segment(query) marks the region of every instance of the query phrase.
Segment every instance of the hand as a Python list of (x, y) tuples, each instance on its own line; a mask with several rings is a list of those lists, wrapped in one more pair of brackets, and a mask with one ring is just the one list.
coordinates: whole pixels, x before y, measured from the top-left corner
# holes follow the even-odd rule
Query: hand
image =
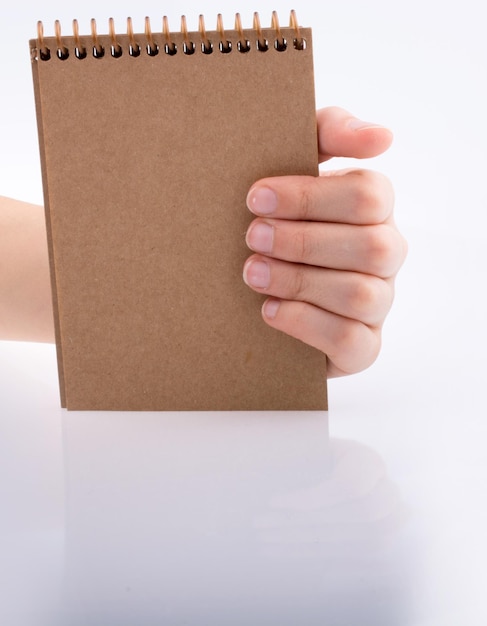
[[(407, 245), (393, 222), (394, 193), (389, 180), (379, 173), (361, 169), (348, 169), (343, 171), (323, 172), (319, 177), (295, 176), (267, 178), (256, 182), (249, 191), (247, 202), (249, 209), (259, 217), (252, 222), (246, 236), (247, 246), (256, 253), (247, 260), (244, 267), (244, 280), (253, 290), (269, 296), (262, 308), (263, 319), (270, 325), (324, 352), (328, 359), (328, 377), (336, 377), (361, 371), (373, 363), (380, 351), (382, 326), (393, 301), (395, 277), (406, 256)], [(320, 110), (317, 115), (320, 163), (335, 156), (362, 158), (373, 157), (385, 151), (392, 143), (392, 133), (386, 128), (361, 122), (342, 109), (334, 107)]]
[(44, 210), (41, 206), (31, 204), (0, 196), (0, 340), (54, 342), (54, 331)]

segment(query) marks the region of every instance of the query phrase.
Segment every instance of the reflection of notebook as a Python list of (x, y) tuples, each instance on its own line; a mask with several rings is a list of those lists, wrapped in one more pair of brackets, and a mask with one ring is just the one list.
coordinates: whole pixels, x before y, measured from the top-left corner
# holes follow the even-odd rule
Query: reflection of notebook
[(280, 28), (274, 14), (272, 28), (261, 28), (257, 18), (252, 29), (241, 29), (238, 15), (235, 30), (225, 31), (219, 16), (217, 30), (207, 33), (201, 20), (198, 32), (188, 32), (183, 18), (181, 32), (170, 32), (165, 18), (160, 32), (152, 31), (147, 19), (144, 34), (135, 34), (129, 19), (127, 34), (118, 34), (110, 20), (109, 35), (99, 35), (93, 20), (90, 35), (80, 37), (76, 21), (71, 36), (65, 36), (56, 22), (54, 37), (45, 37), (39, 23), (37, 40), (30, 41), (37, 111), (50, 256), (62, 405), (70, 409), (131, 410), (205, 410), (326, 409), (326, 357), (317, 351), (266, 326), (260, 316), (261, 296), (250, 291), (242, 282), (242, 267), (250, 253), (243, 240), (252, 216), (244, 205), (250, 184), (263, 176), (318, 173), (311, 30), (298, 27), (293, 14), (290, 27)]

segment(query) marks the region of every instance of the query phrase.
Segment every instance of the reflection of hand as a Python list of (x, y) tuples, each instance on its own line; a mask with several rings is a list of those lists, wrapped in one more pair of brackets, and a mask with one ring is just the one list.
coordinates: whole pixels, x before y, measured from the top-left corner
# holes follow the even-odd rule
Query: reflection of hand
[(263, 541), (271, 543), (315, 543), (359, 539), (365, 536), (369, 539), (376, 533), (381, 534), (396, 528), (404, 516), (404, 507), (397, 487), (388, 479), (383, 461), (375, 451), (357, 442), (330, 439), (330, 468), (328, 477), (318, 484), (275, 496), (270, 501), (268, 511), (257, 518), (254, 523)]
[(331, 439), (329, 443), (329, 457), (328, 472), (319, 483), (275, 496), (270, 500), (267, 510), (254, 519), (255, 538), (265, 564), (286, 588), (290, 598), (300, 598), (303, 620), (286, 623), (304, 623), (319, 626), (330, 624), (341, 626), (364, 624), (395, 626), (412, 623), (411, 587), (416, 576), (416, 549), (411, 540), (410, 525), (405, 523), (405, 508), (397, 488), (388, 478), (383, 461), (374, 450), (355, 442)]
[[(249, 258), (244, 267), (244, 279), (254, 290), (272, 297), (263, 304), (263, 316), (267, 323), (325, 352), (329, 360), (328, 376), (337, 376), (356, 372), (370, 365), (379, 353), (381, 328), (392, 302), (394, 278), (405, 258), (406, 246), (393, 221), (393, 192), (389, 181), (382, 175), (366, 170), (356, 169), (324, 173), (319, 177), (298, 176), (267, 178), (255, 183), (249, 192), (247, 202), (250, 210), (259, 217), (253, 221), (247, 233), (247, 244), (256, 254)], [(324, 161), (334, 156), (361, 158), (376, 156), (388, 148), (392, 140), (390, 131), (382, 127), (361, 122), (342, 109), (330, 108), (318, 111), (319, 160)]]

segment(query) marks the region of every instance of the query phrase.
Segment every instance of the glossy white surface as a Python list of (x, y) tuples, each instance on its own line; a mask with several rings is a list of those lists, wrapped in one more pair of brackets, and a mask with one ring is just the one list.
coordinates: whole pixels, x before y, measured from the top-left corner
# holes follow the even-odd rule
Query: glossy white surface
[(484, 441), (487, 433), (486, 419), (467, 410), (461, 387), (455, 400), (430, 393), (442, 387), (442, 382), (416, 380), (414, 393), (403, 394), (394, 383), (373, 401), (371, 385), (379, 383), (373, 376), (330, 382), (332, 407), (329, 413), (151, 413), (65, 412), (59, 408), (53, 346), (2, 343), (1, 350), (2, 412), (0, 422), (0, 476), (2, 561), (0, 567), (3, 622), (15, 626), (46, 624), (283, 624), (390, 625), (483, 624), (487, 614), (483, 596), (487, 551)]

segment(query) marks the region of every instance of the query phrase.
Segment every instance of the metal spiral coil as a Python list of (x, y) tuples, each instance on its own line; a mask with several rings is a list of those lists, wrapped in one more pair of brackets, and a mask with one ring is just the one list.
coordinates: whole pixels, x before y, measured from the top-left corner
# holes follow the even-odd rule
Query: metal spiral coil
[[(109, 46), (103, 44), (102, 39), (107, 40), (99, 35), (95, 19), (91, 19), (90, 25), (91, 33), (85, 37), (80, 37), (78, 21), (74, 19), (72, 25), (72, 37), (62, 36), (60, 21), (56, 20), (54, 24), (54, 32), (55, 50), (50, 47), (44, 33), (43, 22), (37, 22), (37, 45), (34, 56), (35, 60), (47, 61), (54, 57), (65, 61), (72, 53), (78, 59), (85, 59), (90, 55), (98, 60), (108, 55), (116, 59), (127, 53), (132, 57), (137, 57), (144, 53), (150, 56), (156, 56), (161, 53), (171, 56), (179, 52), (178, 45), (173, 37), (174, 32), (170, 30), (167, 15), (162, 18), (162, 29), (157, 34), (152, 30), (149, 17), (145, 18), (144, 34), (134, 34), (132, 18), (127, 18), (126, 43), (125, 47), (119, 42), (113, 18), (109, 18), (108, 27)], [(253, 15), (253, 32), (255, 36), (255, 43), (249, 39), (249, 31), (244, 32), (240, 15), (236, 12), (234, 30), (238, 37), (236, 46), (227, 38), (221, 13), (217, 17), (216, 30), (211, 33), (207, 33), (203, 15), (199, 16), (198, 32), (200, 41), (196, 42), (191, 39), (192, 35), (188, 30), (186, 16), (181, 16), (180, 34), (182, 35), (182, 54), (194, 55), (199, 49), (201, 53), (208, 55), (218, 51), (223, 54), (229, 54), (234, 48), (240, 53), (248, 53), (253, 48), (260, 52), (265, 52), (272, 48), (279, 52), (283, 52), (290, 46), (297, 50), (304, 50), (307, 42), (301, 35), (295, 11), (291, 10), (288, 31), (291, 31), (292, 41), (288, 42), (279, 24), (277, 12), (273, 10), (270, 30), (273, 34), (273, 41), (269, 42), (265, 35), (257, 11)]]

